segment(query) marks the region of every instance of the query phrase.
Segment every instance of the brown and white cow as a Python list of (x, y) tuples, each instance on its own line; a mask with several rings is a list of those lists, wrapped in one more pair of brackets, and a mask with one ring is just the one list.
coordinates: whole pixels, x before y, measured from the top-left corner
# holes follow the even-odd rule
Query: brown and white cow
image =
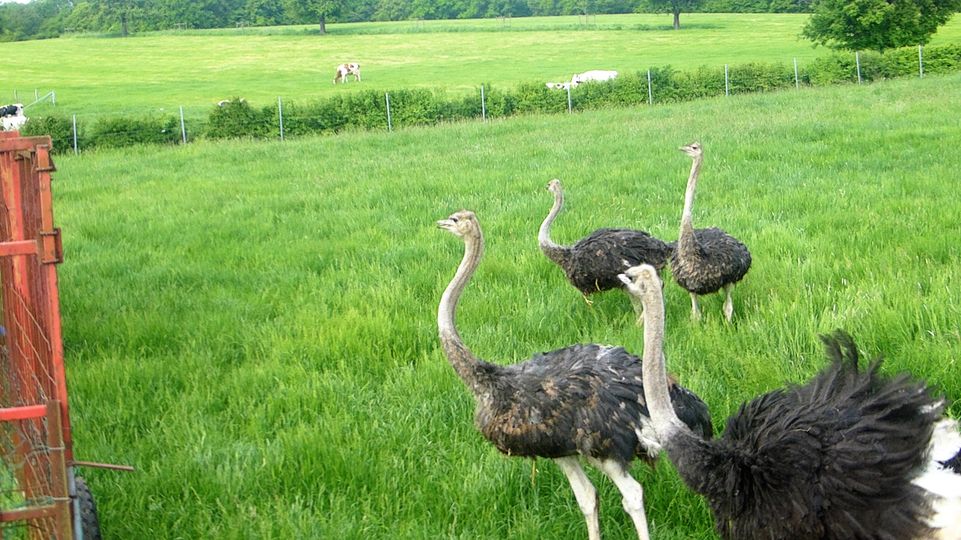
[(353, 74), (355, 82), (361, 80), (360, 64), (355, 62), (353, 63), (346, 63), (338, 65), (335, 72), (335, 76), (332, 82), (335, 84), (339, 81), (344, 83), (348, 82), (348, 76)]

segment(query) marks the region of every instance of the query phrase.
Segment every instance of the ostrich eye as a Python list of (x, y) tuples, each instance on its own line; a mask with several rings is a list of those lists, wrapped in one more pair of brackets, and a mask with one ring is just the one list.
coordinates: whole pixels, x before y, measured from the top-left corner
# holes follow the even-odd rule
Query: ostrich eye
[(458, 218), (454, 216), (452, 216), (451, 219), (452, 222), (456, 223), (458, 222)]

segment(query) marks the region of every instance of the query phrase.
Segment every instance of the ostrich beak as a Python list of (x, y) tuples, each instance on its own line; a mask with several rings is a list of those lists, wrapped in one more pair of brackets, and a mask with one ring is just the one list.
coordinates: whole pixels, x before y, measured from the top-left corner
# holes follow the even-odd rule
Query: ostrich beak
[(437, 227), (443, 229), (448, 229), (449, 231), (453, 225), (453, 221), (449, 219), (446, 219), (442, 220), (438, 220), (436, 223)]

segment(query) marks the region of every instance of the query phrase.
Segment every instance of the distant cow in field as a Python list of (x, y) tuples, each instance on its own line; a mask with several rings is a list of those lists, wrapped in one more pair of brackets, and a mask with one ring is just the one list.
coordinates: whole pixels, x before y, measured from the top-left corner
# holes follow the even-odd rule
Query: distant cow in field
[(569, 82), (550, 82), (546, 83), (547, 88), (552, 89), (561, 89), (566, 90), (572, 87), (576, 87), (581, 84), (588, 82), (602, 82), (611, 80), (617, 77), (618, 72), (611, 70), (592, 70), (581, 73), (574, 74)]
[(571, 85), (576, 87), (580, 84), (587, 82), (602, 82), (612, 80), (617, 77), (618, 73), (617, 71), (609, 70), (591, 70), (582, 73), (573, 75), (571, 82)]
[(28, 119), (24, 114), (22, 104), (17, 103), (0, 107), (0, 121), (2, 121), (2, 127), (3, 131), (11, 131), (18, 130), (25, 124)]
[(359, 63), (345, 63), (337, 66), (333, 83), (335, 84), (339, 81), (345, 83), (348, 81), (348, 76), (353, 75), (355, 81), (361, 81), (361, 75)]

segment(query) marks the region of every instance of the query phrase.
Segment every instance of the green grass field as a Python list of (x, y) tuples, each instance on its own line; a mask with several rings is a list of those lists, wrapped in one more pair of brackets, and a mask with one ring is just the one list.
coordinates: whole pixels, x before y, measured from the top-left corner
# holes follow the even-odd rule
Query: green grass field
[[(683, 14), (681, 31), (670, 30), (670, 14), (599, 15), (587, 26), (576, 17), (512, 19), (509, 26), (497, 20), (437, 21), (330, 25), (330, 35), (317, 35), (315, 27), (264, 28), (146, 34), (126, 38), (86, 36), (0, 44), (6, 65), (0, 95), (12, 101), (15, 90), (21, 102), (31, 103), (36, 93), (56, 92), (58, 112), (85, 118), (98, 115), (177, 114), (181, 106), (189, 117), (206, 116), (213, 104), (222, 99), (242, 96), (258, 107), (275, 103), (280, 96), (287, 102), (306, 101), (367, 88), (389, 90), (422, 86), (459, 94), (476, 91), (482, 83), (510, 87), (522, 82), (568, 80), (573, 73), (593, 69), (614, 69), (629, 73), (667, 64), (680, 69), (752, 62), (780, 62), (790, 65), (795, 57), (801, 64), (827, 52), (798, 37), (808, 16), (791, 14)], [(362, 63), (363, 84), (332, 85), (335, 65), (351, 60)], [(961, 19), (956, 18), (934, 35), (932, 45), (961, 42)], [(43, 114), (54, 109), (45, 102), (27, 114)]]
[[(464, 339), (481, 357), (504, 364), (577, 342), (620, 344), (640, 355), (642, 343), (627, 297), (615, 292), (597, 296), (591, 309), (537, 249), (536, 229), (552, 203), (544, 184), (554, 176), (565, 180), (568, 203), (553, 230), (556, 241), (570, 242), (601, 226), (637, 227), (674, 240), (690, 161), (676, 147), (697, 138), (707, 150), (695, 212), (696, 226), (721, 226), (751, 247), (755, 266), (735, 292), (735, 325), (724, 324), (719, 296), (704, 300), (705, 321), (693, 325), (687, 293), (672, 283), (666, 285), (668, 366), (710, 405), (717, 425), (742, 401), (788, 381), (801, 381), (824, 365), (816, 334), (845, 327), (868, 355), (885, 354), (885, 372), (910, 370), (953, 398), (961, 397), (961, 256), (957, 242), (960, 96), (957, 75), (707, 100), (684, 104), (308, 139), (283, 143), (205, 142), (174, 148), (138, 148), (59, 157), (55, 177), (55, 214), (65, 240), (60, 289), (77, 458), (135, 465), (137, 473), (85, 471), (99, 504), (106, 538), (538, 539), (587, 537), (583, 520), (564, 477), (551, 462), (504, 458), (472, 428), (472, 399), (447, 363), (436, 340), (436, 303), (460, 259), (463, 245), (433, 223), (461, 207), (476, 210), (487, 235), (487, 255), (463, 299), (458, 322)], [(637, 464), (655, 539), (715, 539), (710, 513), (662, 460), (655, 471)], [(602, 530), (609, 540), (636, 537), (615, 488), (599, 475), (591, 474), (600, 490)]]

